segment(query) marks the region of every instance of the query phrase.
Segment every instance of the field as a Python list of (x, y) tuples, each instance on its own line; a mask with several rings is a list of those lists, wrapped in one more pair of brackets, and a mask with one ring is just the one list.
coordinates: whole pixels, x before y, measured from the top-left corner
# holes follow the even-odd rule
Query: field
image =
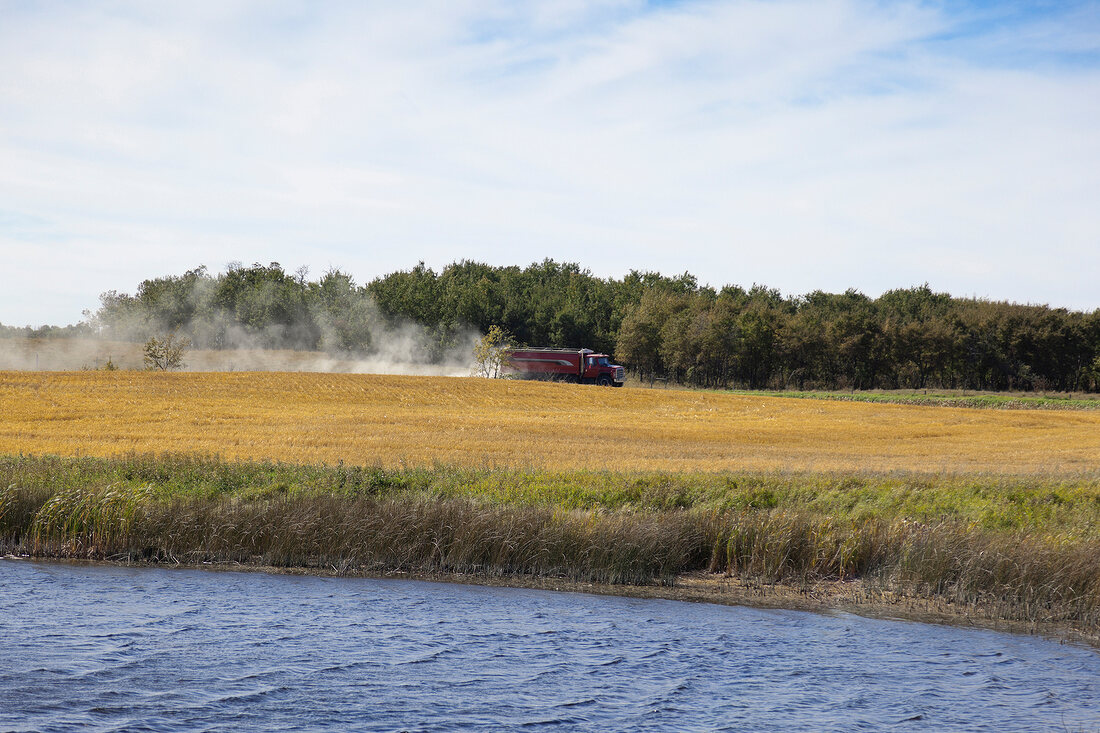
[(1070, 475), (1100, 469), (1100, 411), (1011, 411), (785, 399), (766, 396), (676, 391), (584, 388), (569, 385), (460, 378), (301, 373), (0, 372), (0, 452), (96, 456), (183, 451), (240, 459), (391, 466), (450, 465), (522, 468), (697, 472), (751, 470), (850, 471)]
[(815, 400), (675, 390), (633, 390), (482, 379), (298, 373), (2, 372), (0, 376), (0, 550), (24, 554), (156, 562), (225, 562), (349, 572), (441, 572), (610, 583), (659, 583), (691, 588), (701, 576), (792, 593), (784, 604), (842, 596), (858, 608), (885, 602), (889, 615), (910, 615), (915, 603), (973, 622), (1011, 622), (1100, 642), (1100, 412), (1093, 410), (1005, 410)]

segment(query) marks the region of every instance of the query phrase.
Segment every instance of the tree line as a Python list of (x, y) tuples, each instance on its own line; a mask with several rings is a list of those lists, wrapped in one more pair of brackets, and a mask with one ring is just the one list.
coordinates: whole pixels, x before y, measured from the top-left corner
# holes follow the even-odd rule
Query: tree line
[(471, 332), (487, 333), (492, 325), (502, 328), (516, 344), (590, 348), (611, 354), (642, 380), (666, 379), (700, 387), (790, 388), (805, 389), (937, 388), (1000, 390), (1100, 391), (1100, 309), (1091, 313), (954, 296), (932, 291), (928, 285), (893, 290), (873, 299), (857, 291), (786, 296), (764, 286), (703, 286), (689, 273), (671, 277), (633, 270), (621, 279), (596, 277), (578, 265), (547, 260), (524, 267), (500, 267), (462, 260), (437, 272), (421, 263), (409, 270), (390, 273), (359, 286), (349, 274), (333, 268), (314, 281), (304, 270), (288, 274), (278, 263), (228, 266), (223, 273), (212, 274), (204, 267), (142, 282), (134, 295), (106, 292), (85, 326), (106, 337), (141, 341), (156, 333), (181, 331), (199, 348), (251, 347), (309, 349), (370, 355), (390, 335), (414, 326), (428, 362)]

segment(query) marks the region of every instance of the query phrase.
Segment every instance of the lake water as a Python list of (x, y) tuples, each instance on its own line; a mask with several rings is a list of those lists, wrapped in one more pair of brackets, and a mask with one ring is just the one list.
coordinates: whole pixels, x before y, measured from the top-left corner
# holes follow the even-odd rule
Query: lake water
[(1022, 636), (856, 617), (424, 582), (78, 565), (0, 560), (0, 730), (554, 730), (1100, 730), (1100, 655), (1093, 650)]

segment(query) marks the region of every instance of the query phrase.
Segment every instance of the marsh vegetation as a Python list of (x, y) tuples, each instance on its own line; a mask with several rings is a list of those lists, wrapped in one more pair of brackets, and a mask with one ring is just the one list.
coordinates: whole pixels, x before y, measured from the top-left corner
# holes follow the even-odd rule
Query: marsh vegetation
[(8, 456), (0, 464), (0, 542), (7, 553), (165, 563), (224, 562), (356, 572), (412, 571), (555, 577), (605, 583), (674, 583), (679, 574), (704, 571), (793, 586), (859, 579), (866, 592), (936, 599), (975, 616), (1041, 623), (1061, 622), (1095, 635), (1100, 627), (1100, 477), (971, 477), (904, 474), (756, 472), (689, 474), (571, 471), (515, 471), (441, 466), (397, 469), (232, 461), (181, 454), (91, 458)]

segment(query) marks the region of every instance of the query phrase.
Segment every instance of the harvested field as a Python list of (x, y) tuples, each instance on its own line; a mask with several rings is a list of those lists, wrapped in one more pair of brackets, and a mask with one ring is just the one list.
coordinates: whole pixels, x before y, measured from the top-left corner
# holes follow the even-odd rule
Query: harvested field
[(112, 456), (130, 453), (194, 452), (238, 459), (392, 466), (438, 464), (522, 468), (659, 471), (795, 470), (800, 471), (908, 471), (946, 473), (1077, 475), (1100, 469), (1100, 413), (1093, 411), (1013, 411), (801, 400), (749, 395), (651, 390), (620, 390), (570, 385), (461, 378), (302, 373), (160, 373), (122, 372), (0, 372), (0, 453)]

